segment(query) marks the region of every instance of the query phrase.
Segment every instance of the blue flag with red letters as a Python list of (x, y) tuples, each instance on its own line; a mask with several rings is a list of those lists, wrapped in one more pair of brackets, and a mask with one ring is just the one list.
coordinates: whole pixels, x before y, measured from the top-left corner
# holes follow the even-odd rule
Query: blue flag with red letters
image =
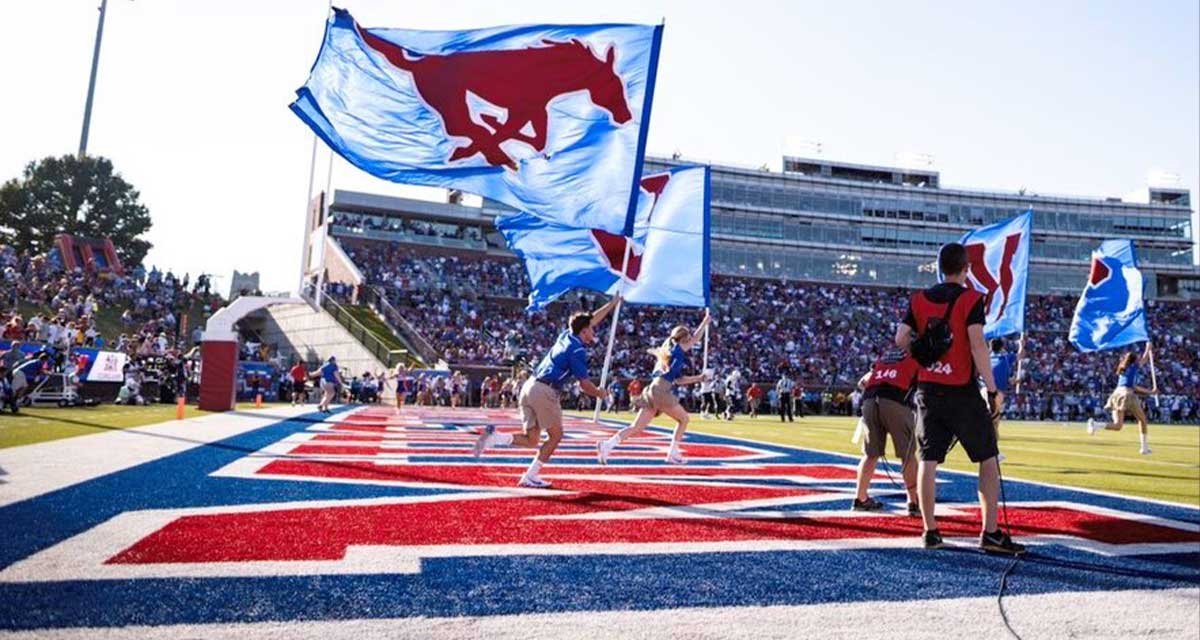
[(1143, 278), (1139, 268), (1133, 240), (1105, 240), (1093, 253), (1088, 281), (1077, 304), (1069, 333), (1069, 341), (1081, 351), (1088, 352), (1111, 349), (1149, 340), (1143, 294)]
[[(987, 340), (1025, 331), (1025, 307), (1032, 228), (1032, 208), (1019, 216), (970, 231), (963, 235), (959, 241), (966, 248), (970, 265), (968, 279), (971, 286), (984, 295), (985, 323), (984, 331)], [(939, 272), (939, 282), (943, 275)]]
[(631, 235), (663, 27), (625, 24), (511, 26), (461, 31), (432, 31), (361, 28), (346, 10), (334, 9), (319, 55), (290, 109), (334, 150), (363, 171), (394, 182), (452, 188), (490, 198), (553, 222)]

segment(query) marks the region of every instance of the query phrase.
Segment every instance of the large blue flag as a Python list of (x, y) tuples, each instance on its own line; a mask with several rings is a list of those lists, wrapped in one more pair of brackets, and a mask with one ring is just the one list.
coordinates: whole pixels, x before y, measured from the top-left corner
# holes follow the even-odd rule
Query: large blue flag
[(548, 220), (627, 235), (632, 233), (647, 128), (649, 121), (662, 27), (618, 24), (512, 26), (463, 31), (432, 31), (360, 28), (347, 11), (334, 8), (318, 58), (291, 109), (346, 160), (370, 174), (395, 182), (453, 188), (491, 198)]
[[(963, 235), (959, 241), (966, 248), (970, 265), (968, 280), (975, 289), (984, 295), (984, 306), (986, 315), (985, 336), (990, 339), (1023, 332), (1025, 328), (1025, 304), (1031, 243), (1032, 209), (1019, 216), (970, 231)], [(939, 281), (943, 278), (939, 272)]]
[(1083, 353), (1116, 348), (1135, 343), (1149, 340), (1143, 297), (1143, 278), (1138, 268), (1136, 251), (1132, 240), (1106, 240), (1093, 253), (1088, 281), (1078, 302), (1069, 333), (1069, 341)]
[[(639, 205), (632, 239), (593, 228), (578, 228), (550, 222), (524, 212), (500, 217), (496, 221), (511, 250), (524, 260), (531, 281), (530, 308), (540, 308), (573, 288), (584, 288), (611, 294), (622, 290), (627, 302), (674, 306), (708, 306), (710, 295), (709, 284), (710, 192), (708, 167), (683, 167), (642, 178)], [(621, 285), (622, 266), (626, 275), (623, 289)]]

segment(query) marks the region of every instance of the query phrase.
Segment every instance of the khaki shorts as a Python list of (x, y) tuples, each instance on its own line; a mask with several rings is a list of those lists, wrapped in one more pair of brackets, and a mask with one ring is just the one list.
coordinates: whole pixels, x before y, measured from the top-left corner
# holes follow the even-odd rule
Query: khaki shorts
[(11, 386), (14, 394), (22, 392), (28, 385), (27, 377), (23, 371), (17, 371), (12, 374), (12, 381)]
[(549, 431), (562, 428), (562, 411), (560, 401), (561, 394), (552, 387), (533, 378), (529, 378), (522, 387), (518, 399), (518, 405), (521, 411), (523, 428), (524, 433), (528, 434), (540, 429)]
[(656, 377), (648, 387), (642, 392), (642, 398), (648, 407), (660, 413), (666, 410), (679, 405), (679, 401), (673, 392), (673, 384), (661, 377)]
[(1131, 416), (1139, 421), (1148, 422), (1144, 409), (1140, 400), (1135, 391), (1129, 387), (1122, 386), (1116, 388), (1109, 397), (1105, 405), (1105, 410), (1109, 412), (1121, 411), (1127, 416)]
[(873, 397), (863, 400), (862, 411), (863, 419), (867, 426), (867, 437), (863, 444), (863, 454), (869, 457), (879, 457), (884, 456), (887, 436), (891, 436), (895, 455), (901, 462), (909, 459), (916, 453), (912, 446), (912, 441), (915, 425), (914, 411), (909, 407), (890, 399)]

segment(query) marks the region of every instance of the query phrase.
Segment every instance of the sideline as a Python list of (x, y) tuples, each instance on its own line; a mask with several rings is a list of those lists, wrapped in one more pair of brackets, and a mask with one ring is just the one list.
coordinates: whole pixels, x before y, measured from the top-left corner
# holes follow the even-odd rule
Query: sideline
[[(1023, 477), (1006, 475), (1006, 480), (1015, 480), (1034, 485), (1063, 490), (1077, 491), (1107, 497), (1132, 500), (1169, 507), (1180, 507), (1193, 510), (1200, 511), (1200, 505), (1188, 503), (1166, 501), (1069, 485), (1062, 485), (1027, 479)], [(733, 435), (729, 435), (707, 432), (698, 426), (694, 432), (714, 437), (721, 437), (744, 441), (755, 444), (810, 451), (842, 457), (852, 461), (857, 461), (859, 456), (845, 453), (807, 447), (802, 447)], [(977, 477), (977, 473), (952, 469), (940, 466), (938, 471), (963, 475), (971, 477)], [(658, 430), (668, 433), (672, 432), (670, 428), (652, 425), (648, 428)], [(625, 422), (603, 419), (601, 421), (625, 426)]]
[(0, 484), (0, 507), (18, 502), (171, 455), (314, 412), (314, 407), (283, 407), (277, 406), (256, 410), (239, 410), (135, 427), (121, 428), (92, 425), (104, 432), (0, 449), (0, 467), (6, 471), (5, 482)]

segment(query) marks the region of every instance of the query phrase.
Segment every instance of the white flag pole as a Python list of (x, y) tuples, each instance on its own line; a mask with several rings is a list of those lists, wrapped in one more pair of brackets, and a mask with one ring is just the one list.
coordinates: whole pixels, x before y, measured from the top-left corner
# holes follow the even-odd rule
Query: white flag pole
[[(702, 372), (706, 372), (708, 368), (709, 342), (709, 329), (711, 322), (710, 322), (705, 325), (703, 340), (703, 357)], [(706, 313), (710, 313), (710, 309), (706, 308)]]
[(1026, 333), (1022, 331), (1020, 339), (1018, 355), (1017, 379), (1015, 387), (1015, 392), (1019, 395), (1021, 391), (1023, 364), (1024, 359), (1023, 355), (1026, 337)]
[[(610, 370), (615, 336), (621, 308), (623, 303), (623, 297), (619, 298), (612, 317), (607, 348), (599, 387), (602, 391), (606, 388), (608, 375)], [(618, 285), (618, 293), (623, 294), (625, 286), (625, 276), (632, 244), (632, 240), (627, 237), (621, 271), (621, 278)], [(598, 423), (601, 406), (601, 399), (597, 397), (593, 418), (593, 423)]]
[(1155, 391), (1154, 398), (1155, 396), (1156, 407), (1161, 408), (1160, 392), (1157, 387), (1156, 373), (1153, 349), (1151, 343), (1148, 343), (1149, 361), (1152, 380), (1152, 386)]

